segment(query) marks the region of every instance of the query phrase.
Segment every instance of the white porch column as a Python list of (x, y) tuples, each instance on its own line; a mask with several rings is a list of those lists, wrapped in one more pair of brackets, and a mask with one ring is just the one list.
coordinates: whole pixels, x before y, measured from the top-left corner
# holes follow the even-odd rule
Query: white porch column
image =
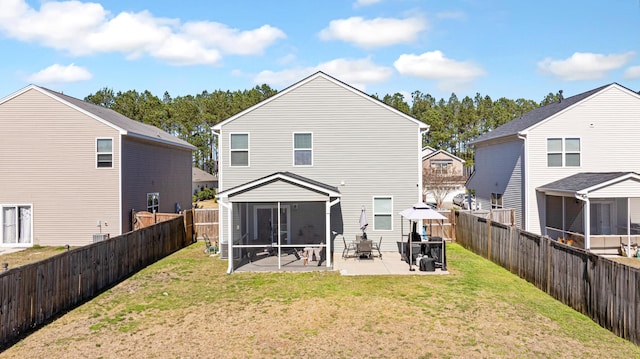
[(325, 224), (325, 230), (326, 236), (325, 234), (326, 252), (326, 264), (327, 268), (332, 268), (331, 253), (331, 234), (332, 236), (331, 227), (331, 222), (330, 218), (331, 208), (335, 205), (340, 202), (339, 198), (331, 202), (328, 199), (325, 203), (326, 209), (325, 217), (326, 215)]
[(590, 203), (588, 198), (585, 198), (584, 201), (585, 210), (584, 211), (585, 236), (585, 250), (591, 251), (590, 250)]
[(219, 204), (226, 210), (227, 222), (227, 230), (228, 252), (228, 265), (227, 274), (231, 274), (233, 271), (233, 249), (232, 245), (233, 241), (232, 214), (232, 204), (228, 202), (220, 201), (219, 200)]

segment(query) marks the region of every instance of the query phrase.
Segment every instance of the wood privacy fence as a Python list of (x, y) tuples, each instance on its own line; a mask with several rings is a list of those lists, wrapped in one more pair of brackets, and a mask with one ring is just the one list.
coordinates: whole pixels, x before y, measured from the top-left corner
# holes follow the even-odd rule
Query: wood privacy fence
[(181, 217), (166, 221), (116, 237), (68, 251), (38, 262), (14, 268), (0, 274), (0, 349), (10, 344), (23, 335), (44, 324), (61, 313), (83, 303), (148, 265), (192, 243), (192, 237), (187, 235), (185, 228), (185, 221)]
[(512, 226), (508, 226), (475, 216), (469, 213), (456, 212), (456, 239), (461, 245), (491, 260), (523, 278), (561, 302), (588, 316), (597, 323), (615, 334), (640, 346), (640, 318), (638, 314), (640, 307), (640, 293), (637, 288), (640, 284), (640, 270), (592, 253), (554, 241), (549, 238), (529, 233)]
[(202, 238), (205, 233), (211, 240), (218, 239), (219, 213), (219, 208), (198, 208), (193, 210), (193, 220), (194, 228), (197, 238)]
[[(219, 216), (219, 212), (218, 208), (209, 208), (205, 209), (199, 208), (182, 211), (182, 213), (185, 217), (185, 226), (190, 238), (201, 239), (205, 233), (211, 240), (217, 239), (218, 235)], [(162, 221), (165, 221), (179, 216), (182, 214), (166, 213), (152, 213), (144, 211), (136, 212), (132, 210), (132, 221), (134, 230), (146, 227)]]

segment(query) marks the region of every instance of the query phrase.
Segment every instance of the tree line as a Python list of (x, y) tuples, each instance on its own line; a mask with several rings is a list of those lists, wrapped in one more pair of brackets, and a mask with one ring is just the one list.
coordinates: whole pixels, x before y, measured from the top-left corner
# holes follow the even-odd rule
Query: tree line
[[(193, 155), (193, 165), (211, 173), (215, 170), (215, 157), (216, 140), (211, 132), (211, 127), (220, 122), (276, 94), (278, 91), (264, 84), (248, 90), (227, 91), (221, 90), (172, 98), (166, 91), (161, 99), (148, 91), (140, 92), (134, 90), (113, 92), (113, 89), (105, 88), (87, 96), (84, 100), (113, 110), (131, 119), (155, 126), (197, 147)], [(474, 98), (467, 96), (460, 100), (453, 92), (447, 101), (443, 98), (437, 99), (430, 95), (415, 90), (411, 96), (411, 106), (406, 102), (403, 94), (397, 93), (380, 98), (377, 94), (371, 96), (429, 125), (430, 129), (423, 139), (423, 145), (445, 150), (465, 160), (467, 165), (473, 165), (473, 149), (469, 147), (469, 143), (479, 136), (536, 108), (559, 100), (561, 93), (550, 93), (540, 102), (521, 98), (513, 100), (502, 97), (495, 100), (477, 93)]]

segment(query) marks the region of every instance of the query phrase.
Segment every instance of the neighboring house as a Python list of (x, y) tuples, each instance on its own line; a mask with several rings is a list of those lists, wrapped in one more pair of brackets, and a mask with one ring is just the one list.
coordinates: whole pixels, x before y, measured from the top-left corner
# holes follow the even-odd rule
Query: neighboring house
[(206, 188), (215, 189), (218, 185), (218, 180), (217, 176), (211, 174), (202, 170), (202, 169), (193, 166), (192, 171), (192, 194), (196, 194), (199, 191)]
[(191, 208), (191, 170), (193, 146), (152, 126), (134, 121), (114, 111), (67, 96), (38, 86), (30, 85), (0, 100), (0, 205), (2, 228), (0, 232), (0, 246), (25, 247), (37, 244), (45, 246), (78, 246), (92, 243), (94, 234), (115, 236), (131, 230), (131, 210), (145, 211), (174, 212), (177, 204), (186, 208)]
[(637, 144), (640, 137), (640, 95), (628, 89), (613, 83), (534, 110), (478, 138), (475, 142), (475, 171), (466, 186), (473, 189), (483, 208), (515, 208), (517, 225), (530, 232), (546, 235), (556, 238), (573, 239), (581, 245), (596, 252), (609, 253), (623, 243), (639, 241), (637, 237), (640, 220), (640, 182), (637, 174), (640, 170), (640, 158)]
[[(464, 171), (464, 160), (444, 150), (436, 150), (429, 146), (425, 146), (422, 150), (422, 165), (423, 171), (432, 172), (437, 178), (432, 181), (439, 186), (446, 185), (448, 189), (444, 189), (446, 195), (442, 200), (449, 203), (456, 194), (465, 192), (465, 185), (466, 179), (463, 175)], [(430, 190), (426, 185), (424, 191), (424, 200), (427, 202), (436, 202), (433, 191), (441, 192), (441, 189)], [(451, 177), (451, 181), (447, 181), (447, 177)]]
[[(362, 208), (366, 210), (368, 225), (366, 229), (368, 237), (377, 241), (382, 237), (382, 250), (397, 251), (397, 242), (401, 241), (401, 218), (398, 213), (421, 199), (422, 188), (421, 167), (421, 133), (429, 129), (427, 125), (322, 72), (318, 72), (289, 87), (266, 100), (214, 126), (219, 139), (219, 172), (220, 236), (223, 247), (232, 242), (235, 247), (269, 245), (283, 251), (320, 243), (328, 245), (330, 252), (342, 253), (344, 242), (340, 236), (336, 241), (334, 233), (343, 234), (349, 243), (362, 233), (359, 223)], [(330, 256), (325, 265), (331, 266)]]

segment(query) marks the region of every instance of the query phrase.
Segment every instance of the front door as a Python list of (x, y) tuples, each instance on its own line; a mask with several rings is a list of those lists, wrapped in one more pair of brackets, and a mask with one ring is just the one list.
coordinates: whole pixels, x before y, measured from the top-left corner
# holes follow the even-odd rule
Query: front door
[[(274, 243), (278, 243), (278, 230), (280, 233), (282, 244), (291, 244), (291, 239), (289, 235), (290, 211), (288, 205), (280, 205), (280, 215), (278, 216), (278, 205), (261, 205), (254, 207), (254, 233), (256, 233), (255, 239), (261, 242)], [(279, 219), (279, 226), (278, 223), (278, 217)]]

